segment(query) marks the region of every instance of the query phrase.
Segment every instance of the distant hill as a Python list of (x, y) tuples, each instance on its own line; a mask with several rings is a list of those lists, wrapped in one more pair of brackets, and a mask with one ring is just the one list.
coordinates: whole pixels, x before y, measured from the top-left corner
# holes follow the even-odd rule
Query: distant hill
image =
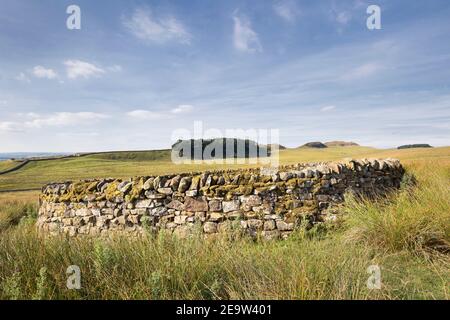
[(170, 161), (170, 149), (164, 149), (162, 150), (147, 150), (125, 151), (115, 151), (94, 153), (80, 154), (80, 156), (89, 157), (95, 159), (107, 160), (124, 161)]
[(360, 145), (354, 142), (340, 141), (331, 141), (329, 142), (325, 142), (325, 145), (329, 147), (334, 147), (338, 146), (342, 147), (347, 146), (358, 146)]
[[(191, 149), (190, 150), (190, 158), (193, 160), (208, 160), (215, 159), (238, 158), (266, 157), (270, 155), (270, 148), (266, 145), (260, 145), (252, 140), (232, 138), (217, 138), (215, 139), (200, 139), (180, 140), (172, 145), (172, 151), (177, 152), (180, 158), (184, 157), (184, 151)], [(213, 147), (216, 146), (222, 145), (222, 155), (216, 153), (217, 148)]]
[(284, 146), (279, 144), (269, 144), (268, 146), (269, 150), (274, 149), (272, 148), (278, 147), (279, 150), (283, 150), (288, 149)]
[(69, 155), (71, 153), (61, 153), (41, 152), (20, 152), (16, 153), (0, 153), (0, 161), (3, 160), (17, 159), (15, 160), (22, 159), (38, 158), (43, 157), (53, 157)]
[(398, 147), (397, 149), (402, 149), (419, 148), (432, 148), (432, 146), (428, 144), (411, 144), (409, 145), (403, 145)]
[(321, 142), (309, 142), (305, 144), (300, 147), (315, 148), (327, 148), (327, 145), (326, 145)]

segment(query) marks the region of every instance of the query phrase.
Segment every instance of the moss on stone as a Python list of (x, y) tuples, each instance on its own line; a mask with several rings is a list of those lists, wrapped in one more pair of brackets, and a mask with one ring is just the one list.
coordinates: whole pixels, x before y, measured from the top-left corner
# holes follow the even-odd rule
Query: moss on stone
[(309, 208), (314, 208), (318, 206), (317, 201), (313, 200), (304, 200), (303, 202), (303, 206)]
[(266, 187), (267, 185), (267, 183), (261, 182), (256, 182), (254, 183), (253, 184), (254, 188)]
[(218, 187), (215, 191), (216, 195), (220, 197), (224, 197), (225, 196), (231, 191), (239, 187), (236, 185), (224, 185), (222, 186), (218, 186)]
[(207, 186), (200, 188), (199, 193), (200, 191), (200, 195), (203, 195), (209, 197), (214, 197), (215, 195), (214, 189), (211, 187), (205, 187)]
[(233, 191), (239, 193), (241, 195), (251, 195), (253, 192), (254, 188), (252, 184), (249, 184), (245, 185), (241, 185), (235, 190)]
[(98, 183), (97, 181), (93, 181), (95, 182), (88, 183), (86, 190), (85, 189), (86, 193), (90, 192), (89, 193), (95, 192), (97, 187)]
[(292, 199), (286, 199), (288, 200), (284, 200), (284, 204), (286, 209), (290, 210), (294, 209), (294, 200)]
[(291, 188), (295, 188), (298, 184), (298, 179), (296, 178), (292, 178), (290, 179), (286, 182), (286, 186), (290, 187)]
[(268, 191), (269, 191), (270, 186), (261, 186), (263, 187), (258, 187), (254, 189), (259, 193), (264, 193)]
[(125, 197), (125, 202), (132, 202), (138, 199), (140, 199), (139, 198), (141, 194), (144, 189), (144, 182), (145, 184), (144, 178), (140, 178), (132, 182), (133, 183), (131, 189), (127, 195)]
[(104, 192), (107, 200), (111, 201), (119, 195), (120, 195), (120, 191), (118, 189), (119, 182), (117, 180), (110, 183), (109, 183)]
[(192, 178), (191, 184), (189, 190), (198, 190), (201, 178), (201, 175), (197, 175)]
[(274, 210), (275, 214), (282, 215), (284, 215), (287, 211), (287, 210), (284, 203), (277, 203), (279, 202), (275, 203), (275, 207)]

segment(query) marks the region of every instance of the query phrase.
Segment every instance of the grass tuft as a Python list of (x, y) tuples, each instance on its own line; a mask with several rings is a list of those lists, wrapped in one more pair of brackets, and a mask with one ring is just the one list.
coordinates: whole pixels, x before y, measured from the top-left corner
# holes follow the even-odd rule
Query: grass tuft
[(414, 251), (428, 249), (432, 249), (447, 253), (450, 248), (450, 180), (442, 170), (432, 170), (428, 168), (439, 168), (436, 163), (429, 163), (428, 167), (423, 166), (416, 172), (420, 178), (418, 182), (406, 186), (399, 192), (394, 194), (389, 198), (376, 201), (365, 199), (361, 201), (351, 197), (347, 197), (346, 208), (347, 217), (346, 222), (348, 229), (346, 233), (347, 239), (353, 241), (362, 241), (384, 247), (391, 251), (406, 249)]

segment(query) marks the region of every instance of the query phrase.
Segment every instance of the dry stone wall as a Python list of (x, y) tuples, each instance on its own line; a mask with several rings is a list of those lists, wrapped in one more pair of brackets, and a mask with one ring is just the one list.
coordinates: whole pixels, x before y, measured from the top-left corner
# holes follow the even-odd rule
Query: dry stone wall
[(52, 234), (64, 233), (69, 236), (86, 235), (109, 235), (119, 232), (125, 232), (133, 235), (164, 230), (185, 236), (197, 230), (209, 235), (236, 230), (245, 232), (255, 237), (259, 236), (268, 239), (287, 237), (301, 223), (314, 224), (335, 218), (335, 207), (344, 201), (344, 195), (349, 192), (371, 196), (385, 193), (399, 187), (404, 171), (399, 161), (394, 159), (379, 160), (373, 159), (364, 159), (340, 162), (290, 165), (280, 167), (276, 170), (268, 168), (219, 171), (148, 177), (138, 177), (126, 180), (112, 179), (102, 179), (48, 184), (42, 188), (37, 226), (40, 231)]

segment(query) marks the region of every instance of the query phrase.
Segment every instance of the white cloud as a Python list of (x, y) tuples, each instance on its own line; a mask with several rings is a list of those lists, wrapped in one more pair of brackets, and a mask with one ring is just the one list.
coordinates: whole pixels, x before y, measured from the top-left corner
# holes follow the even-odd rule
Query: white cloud
[(377, 63), (371, 62), (372, 63), (367, 63), (357, 67), (352, 70), (349, 71), (346, 75), (342, 76), (342, 79), (347, 80), (353, 80), (357, 79), (366, 78), (375, 74), (382, 69), (383, 69), (383, 66)]
[(30, 81), (30, 80), (25, 73), (22, 72), (14, 78), (17, 80), (23, 82), (29, 83)]
[(351, 14), (349, 12), (343, 11), (336, 14), (336, 20), (339, 24), (344, 25), (348, 24), (352, 18)]
[(100, 135), (99, 133), (94, 131), (92, 132), (66, 132), (62, 131), (55, 134), (58, 136), (66, 138), (73, 138), (71, 137), (80, 138), (92, 138), (99, 137)]
[(126, 113), (127, 116), (134, 119), (139, 120), (149, 120), (169, 118), (173, 117), (174, 115), (183, 114), (191, 112), (194, 108), (192, 105), (180, 105), (168, 111), (164, 112), (157, 112), (148, 110), (140, 109), (134, 110)]
[(19, 117), (35, 118), (39, 118), (41, 116), (38, 114), (33, 112), (29, 112), (27, 113), (19, 113), (15, 114)]
[(161, 113), (156, 112), (147, 110), (137, 109), (139, 110), (134, 110), (127, 113), (127, 117), (128, 116), (135, 119), (142, 120), (147, 120), (160, 119), (164, 117), (165, 116)]
[(118, 65), (114, 65), (107, 68), (107, 70), (111, 72), (121, 72), (122, 70), (122, 66)]
[(301, 12), (300, 10), (294, 1), (290, 0), (282, 0), (284, 1), (279, 1), (275, 3), (273, 7), (276, 14), (287, 22), (292, 23), (298, 18)]
[(331, 111), (337, 108), (335, 107), (337, 106), (331, 105), (327, 106), (325, 106), (320, 109), (321, 112)]
[(16, 121), (10, 121), (0, 122), (0, 131), (22, 131), (26, 129), (38, 129), (46, 127), (80, 126), (93, 124), (105, 119), (109, 118), (109, 116), (105, 114), (92, 112), (57, 112), (49, 114), (25, 113), (19, 113), (15, 115), (22, 120)]
[(171, 110), (171, 113), (175, 114), (186, 113), (187, 113), (193, 110), (193, 106), (191, 105), (179, 105), (179, 106)]
[(5, 122), (0, 122), (0, 131), (8, 132), (19, 131), (20, 131), (20, 126), (18, 123), (14, 122), (4, 121)]
[(99, 76), (105, 73), (105, 71), (99, 67), (93, 64), (86, 62), (78, 60), (67, 60), (63, 63), (66, 67), (67, 77), (70, 79), (75, 79), (81, 77), (87, 79), (93, 76)]
[(163, 43), (171, 41), (175, 41), (184, 44), (190, 44), (192, 36), (186, 29), (182, 23), (172, 16), (158, 17), (154, 17), (149, 9), (136, 9), (131, 17), (123, 21), (124, 26), (136, 37), (142, 40), (159, 43)]
[(32, 72), (35, 77), (40, 78), (54, 79), (57, 78), (57, 74), (54, 70), (38, 65), (33, 68)]
[(234, 24), (234, 35), (233, 39), (235, 48), (240, 51), (245, 52), (253, 53), (262, 51), (262, 47), (260, 43), (258, 35), (251, 27), (251, 23), (247, 18), (243, 16), (238, 16), (236, 12), (233, 16)]
[(0, 100), (0, 106), (4, 106), (8, 104), (8, 101), (6, 100)]
[(83, 125), (92, 124), (97, 122), (101, 120), (109, 118), (109, 116), (105, 114), (92, 112), (59, 112), (47, 115), (29, 114), (32, 119), (24, 122), (24, 126), (28, 128), (37, 128), (53, 126), (64, 126)]

